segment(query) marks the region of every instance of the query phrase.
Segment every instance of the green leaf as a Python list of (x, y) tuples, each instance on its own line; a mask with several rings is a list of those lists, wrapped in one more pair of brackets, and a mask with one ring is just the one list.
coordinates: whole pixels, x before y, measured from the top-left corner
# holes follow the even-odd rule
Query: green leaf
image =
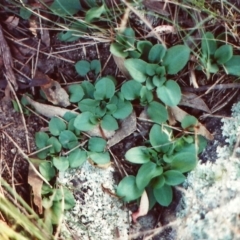
[(138, 171), (136, 178), (136, 182), (137, 186), (139, 189), (143, 189), (148, 185), (152, 178), (153, 178), (162, 174), (163, 170), (163, 168), (150, 161), (142, 165)]
[(90, 63), (88, 61), (84, 60), (82, 60), (78, 61), (75, 65), (75, 68), (77, 72), (80, 76), (85, 76), (90, 70)]
[(146, 86), (142, 86), (141, 90), (140, 91), (140, 100), (142, 104), (147, 104), (151, 102), (152, 102), (153, 98), (153, 96), (152, 91), (148, 90)]
[(35, 141), (36, 145), (39, 149), (43, 148), (47, 146), (47, 142), (49, 138), (48, 134), (44, 132), (37, 132), (35, 135)]
[(108, 115), (108, 114), (104, 116), (101, 121), (100, 124), (103, 129), (111, 131), (109, 130), (116, 130), (120, 127), (118, 127), (118, 123), (115, 118), (110, 115)]
[(81, 132), (81, 131), (75, 128), (74, 125), (75, 118), (74, 118), (69, 121), (67, 130), (68, 130), (72, 132), (77, 136), (80, 136)]
[(67, 0), (69, 1), (63, 0), (55, 0), (50, 7), (51, 11), (55, 14), (61, 16), (73, 15), (77, 13), (81, 8), (80, 1), (78, 0)]
[(47, 142), (47, 145), (53, 145), (51, 146), (53, 147), (49, 148), (49, 152), (52, 154), (59, 153), (61, 151), (62, 147), (62, 146), (56, 137), (50, 137)]
[(110, 162), (110, 157), (109, 152), (103, 152), (99, 153), (95, 152), (89, 152), (88, 155), (91, 160), (97, 164), (100, 165), (106, 164)]
[(205, 138), (202, 136), (198, 135), (197, 138), (198, 136), (198, 154), (202, 152), (206, 147), (207, 146), (207, 142), (206, 138)]
[(186, 115), (181, 122), (181, 127), (184, 129), (191, 127), (194, 127), (198, 122), (197, 118), (194, 118), (196, 117), (190, 115)]
[(135, 31), (131, 28), (125, 28), (124, 30), (118, 33), (116, 37), (116, 41), (121, 44), (126, 46), (127, 48), (132, 47), (134, 46), (135, 38)]
[(144, 190), (143, 189), (139, 190), (136, 184), (135, 177), (130, 175), (122, 179), (119, 184), (117, 188), (117, 195), (121, 197), (125, 202), (129, 202), (139, 198), (142, 194)]
[(51, 223), (55, 225), (59, 224), (59, 222), (61, 218), (61, 217), (63, 214), (62, 203), (58, 201), (54, 201), (52, 206), (50, 210), (51, 214)]
[(65, 171), (68, 169), (69, 165), (68, 157), (57, 157), (59, 158), (53, 157), (53, 164), (56, 168), (57, 169), (60, 171), (64, 172)]
[(98, 100), (110, 99), (114, 94), (115, 92), (115, 86), (113, 82), (110, 78), (104, 77), (102, 78), (96, 82), (95, 87), (94, 98)]
[[(82, 23), (77, 21), (70, 25), (70, 26), (68, 31), (64, 31), (57, 34), (57, 36), (60, 41), (67, 42), (72, 42), (77, 40), (87, 31), (87, 27), (86, 25)], [(78, 36), (75, 36), (76, 35)]]
[(168, 119), (168, 113), (166, 108), (161, 104), (155, 101), (151, 102), (150, 102), (147, 109), (147, 113), (151, 120), (152, 120), (157, 123), (162, 123), (167, 121)]
[(59, 136), (59, 140), (63, 147), (69, 149), (71, 149), (77, 146), (78, 144), (78, 140), (74, 133), (68, 130), (65, 130), (61, 132)]
[(154, 194), (155, 198), (159, 204), (166, 207), (169, 206), (169, 205), (172, 201), (173, 197), (172, 188), (171, 186), (165, 184), (164, 186), (163, 184), (163, 187), (157, 189), (155, 188), (154, 190)]
[(101, 15), (106, 12), (104, 5), (100, 6), (102, 7), (94, 7), (87, 11), (85, 17), (85, 21), (89, 23), (90, 23), (94, 20), (100, 18)]
[(149, 52), (152, 47), (152, 43), (149, 41), (143, 40), (145, 41), (138, 41), (137, 44), (137, 48), (141, 54), (141, 58), (145, 59), (146, 60), (147, 60)]
[(20, 10), (20, 17), (25, 20), (28, 20), (32, 14), (32, 12), (30, 10), (23, 7), (21, 7)]
[(79, 84), (72, 84), (74, 85), (70, 85), (68, 88), (68, 90), (70, 94), (70, 102), (71, 102), (75, 103), (80, 101), (83, 97), (84, 96), (84, 92), (82, 86)]
[(66, 129), (66, 125), (64, 121), (57, 117), (53, 117), (53, 119), (52, 117), (49, 123), (49, 130), (51, 134), (55, 136), (59, 136), (59, 135), (62, 131)]
[(142, 87), (142, 84), (134, 80), (130, 80), (126, 82), (122, 85), (121, 90), (121, 91), (123, 95), (126, 100), (133, 100), (137, 99), (140, 95), (140, 91)]
[(169, 171), (165, 171), (163, 175), (164, 175), (165, 179), (165, 183), (168, 185), (175, 186), (180, 184), (184, 182), (185, 178), (185, 177), (181, 172), (174, 170), (167, 170)]
[(163, 174), (159, 176), (154, 179), (153, 178), (153, 183), (152, 184), (153, 188), (158, 189), (162, 187), (163, 187), (163, 186), (165, 183), (165, 179)]
[(128, 52), (124, 50), (126, 50), (126, 47), (125, 46), (115, 42), (111, 44), (110, 47), (110, 51), (114, 56), (122, 58), (126, 58), (128, 56)]
[(134, 147), (128, 150), (125, 155), (126, 160), (133, 163), (142, 164), (146, 163), (150, 161), (150, 157), (147, 148), (143, 146), (137, 146), (139, 147)]
[(222, 64), (226, 63), (228, 61), (232, 58), (233, 54), (233, 49), (231, 45), (222, 45), (222, 46), (218, 48), (214, 54), (214, 57), (217, 61), (217, 63)]
[(163, 58), (164, 57), (167, 50), (163, 45), (159, 44), (155, 44), (151, 49), (148, 56), (148, 59), (150, 63), (158, 63), (162, 62)]
[(53, 167), (51, 162), (43, 161), (44, 162), (40, 163), (39, 168), (39, 170), (42, 176), (48, 181), (50, 181), (56, 174), (54, 167)]
[(236, 76), (240, 76), (240, 55), (234, 55), (229, 61), (224, 64), (224, 66), (226, 73), (232, 75)]
[(161, 151), (165, 152), (169, 149), (171, 141), (170, 140), (170, 133), (165, 129), (159, 125), (155, 124), (154, 124), (150, 131), (149, 137), (151, 145), (153, 146), (156, 151)]
[(63, 117), (64, 120), (69, 121), (72, 119), (76, 118), (77, 115), (79, 115), (75, 112), (73, 112), (69, 111), (65, 113)]
[(117, 109), (112, 114), (114, 118), (119, 119), (124, 119), (128, 117), (132, 112), (133, 108), (132, 105), (130, 101), (126, 101), (119, 99), (117, 105)]
[(149, 76), (154, 76), (156, 73), (156, 69), (160, 66), (156, 64), (153, 64), (147, 63), (145, 67), (146, 71), (146, 74)]
[(76, 202), (72, 192), (69, 190), (65, 188), (63, 188), (64, 196), (64, 210), (69, 210), (73, 208), (75, 206)]
[(91, 130), (95, 125), (96, 127), (96, 124), (93, 124), (90, 120), (90, 119), (95, 116), (91, 113), (89, 112), (86, 112), (79, 114), (74, 121), (74, 127), (79, 130), (82, 131), (87, 131)]
[(213, 55), (215, 52), (217, 48), (216, 40), (215, 40), (214, 36), (211, 32), (207, 32), (203, 35), (202, 39), (201, 44), (202, 55), (206, 58), (209, 59), (211, 55)]
[[(73, 35), (77, 33), (73, 31), (63, 31), (65, 32), (61, 32), (57, 34), (57, 37), (60, 41), (65, 42), (73, 42), (79, 39), (81, 37)], [(80, 33), (79, 34), (80, 36)]]
[(95, 88), (93, 84), (88, 81), (83, 81), (81, 84), (82, 87), (84, 92), (85, 98), (93, 98), (93, 94), (95, 90)]
[(163, 61), (162, 65), (165, 66), (167, 74), (175, 74), (182, 70), (187, 63), (189, 59), (190, 55), (190, 50), (187, 46), (183, 45), (176, 45), (167, 50), (167, 51), (163, 59)]
[(156, 74), (155, 77), (154, 75), (152, 80), (153, 84), (157, 87), (159, 87), (163, 86), (163, 85), (166, 81), (166, 77), (165, 76), (161, 77), (157, 76)]
[(124, 65), (133, 79), (139, 82), (145, 82), (145, 81), (147, 77), (145, 73), (145, 68), (147, 64), (146, 62), (140, 59), (128, 59), (124, 61)]
[(94, 59), (96, 60), (92, 60), (90, 64), (90, 67), (93, 72), (94, 70), (95, 75), (99, 74), (101, 70), (101, 64), (100, 60)]
[[(37, 149), (41, 149), (47, 146), (48, 146), (48, 142), (49, 138), (48, 134), (47, 134), (44, 132), (38, 132), (35, 134), (35, 138), (36, 146), (39, 148)], [(46, 149), (41, 151), (37, 153), (38, 158), (43, 159), (45, 159), (50, 151), (50, 148), (48, 148)]]
[(174, 106), (178, 105), (181, 99), (181, 90), (179, 86), (176, 82), (172, 80), (168, 80), (165, 84), (160, 87), (157, 88), (157, 95), (159, 99), (167, 105), (170, 106)]
[(173, 170), (177, 170), (181, 172), (182, 173), (188, 172), (192, 170), (196, 167), (197, 163), (197, 158), (196, 154), (195, 154), (188, 152), (181, 152), (179, 153), (178, 153), (173, 156), (172, 157), (171, 167)]
[(149, 211), (153, 208), (156, 203), (156, 200), (153, 193), (153, 188), (152, 187), (148, 187), (145, 189), (147, 192), (147, 194), (149, 202)]
[(86, 98), (87, 99), (84, 99), (78, 103), (78, 106), (81, 112), (88, 112), (95, 113), (96, 109), (96, 108), (99, 104), (99, 101), (94, 99), (90, 99)]
[(69, 164), (70, 169), (71, 168), (77, 168), (81, 166), (87, 159), (87, 155), (86, 151), (84, 151), (80, 149), (77, 149), (73, 151), (69, 154), (68, 158)]
[(103, 152), (105, 149), (107, 143), (106, 140), (100, 137), (91, 137), (88, 142), (88, 149), (93, 152)]
[(56, 189), (55, 192), (54, 198), (53, 200), (56, 204), (56, 202), (60, 202), (61, 204), (63, 198), (64, 200), (64, 210), (69, 210), (75, 206), (75, 199), (71, 191), (68, 189), (64, 187), (65, 188), (60, 189)]

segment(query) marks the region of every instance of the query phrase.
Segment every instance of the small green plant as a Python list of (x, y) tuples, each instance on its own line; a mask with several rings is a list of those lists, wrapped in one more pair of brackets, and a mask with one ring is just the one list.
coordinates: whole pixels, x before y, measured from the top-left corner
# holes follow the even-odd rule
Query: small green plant
[[(127, 58), (124, 62), (124, 66), (128, 71), (133, 80), (141, 84), (137, 84), (134, 82), (126, 82), (122, 88), (124, 95), (127, 99), (134, 99), (140, 97), (141, 103), (145, 104), (151, 102), (153, 98), (151, 91), (155, 91), (158, 98), (165, 104), (169, 106), (175, 106), (181, 101), (181, 91), (179, 85), (173, 80), (169, 79), (169, 76), (176, 74), (181, 70), (182, 70), (189, 60), (190, 50), (186, 45), (177, 45), (167, 49), (163, 45), (159, 44), (154, 45), (148, 41), (135, 41), (135, 33), (131, 28), (127, 28), (125, 31), (117, 35), (116, 42), (111, 44), (110, 50), (115, 56)], [(135, 89), (130, 88), (136, 84)]]
[(99, 60), (95, 59), (90, 62), (85, 60), (81, 60), (79, 61), (75, 64), (75, 68), (77, 72), (80, 76), (85, 76), (88, 72), (93, 71), (94, 71), (95, 75), (97, 75), (101, 70), (101, 64)]
[[(150, 131), (149, 136), (150, 146), (140, 146), (129, 149), (125, 155), (126, 160), (135, 164), (141, 164), (136, 177), (131, 175), (122, 179), (117, 188), (117, 194), (127, 202), (138, 199), (146, 188), (150, 204), (150, 208), (153, 207), (156, 202), (163, 206), (167, 206), (172, 202), (173, 196), (172, 187), (181, 184), (185, 179), (184, 173), (188, 172), (195, 168), (197, 161), (197, 154), (202, 151), (206, 142), (204, 138), (198, 138), (200, 148), (196, 151), (196, 145), (194, 141), (194, 135), (182, 135), (184, 136), (174, 138), (172, 132), (168, 127), (164, 127), (157, 124), (154, 124)], [(191, 116), (187, 116), (181, 124), (189, 129), (193, 127), (198, 121)]]
[[(51, 118), (49, 125), (49, 133), (41, 132), (37, 132), (35, 135), (35, 139), (36, 145), (39, 150), (37, 155), (40, 160), (32, 159), (39, 167), (39, 171), (45, 179), (53, 184), (53, 188), (43, 183), (42, 192), (42, 196), (43, 206), (45, 210), (44, 213), (44, 218), (48, 227), (52, 229), (52, 225), (58, 224), (60, 218), (64, 211), (72, 208), (75, 204), (75, 200), (71, 190), (60, 186), (55, 186), (54, 180), (58, 172), (63, 172), (70, 168), (79, 168), (87, 159), (91, 159), (95, 164), (105, 164), (110, 162), (110, 157), (109, 153), (106, 149), (107, 141), (100, 137), (93, 137), (88, 140), (87, 146), (87, 150), (79, 146), (79, 141), (81, 137), (80, 131), (74, 127), (74, 121), (76, 118), (76, 114), (68, 113), (64, 116), (65, 120), (55, 117)], [(65, 154), (66, 150), (69, 153)], [(61, 204), (64, 200), (64, 205)]]
[(201, 69), (206, 72), (205, 73), (208, 79), (210, 78), (210, 74), (213, 73), (217, 73), (221, 67), (224, 69), (227, 74), (235, 75), (236, 76), (240, 76), (240, 71), (238, 66), (240, 65), (240, 55), (233, 55), (233, 49), (231, 45), (229, 44), (223, 44), (219, 40), (214, 38), (214, 36), (211, 32), (207, 32), (203, 35), (201, 43), (201, 51), (200, 62), (202, 67)]
[[(75, 128), (81, 131), (88, 131), (92, 129), (98, 125), (103, 129), (108, 130), (115, 130), (119, 128), (117, 120), (126, 118), (131, 114), (132, 110), (132, 105), (130, 101), (126, 100), (120, 92), (115, 93), (115, 80), (111, 77), (104, 77), (95, 82), (95, 86), (89, 82), (85, 81), (78, 87), (82, 89), (82, 99), (78, 103), (79, 108), (82, 113), (75, 118), (74, 125)], [(79, 95), (75, 91), (73, 86), (70, 92), (74, 95)], [(70, 99), (71, 101), (72, 96), (71, 94)]]

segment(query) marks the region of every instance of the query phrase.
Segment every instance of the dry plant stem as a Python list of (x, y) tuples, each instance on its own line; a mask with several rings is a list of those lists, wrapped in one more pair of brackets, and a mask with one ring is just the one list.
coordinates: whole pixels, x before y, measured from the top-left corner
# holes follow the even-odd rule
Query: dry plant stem
[(229, 83), (225, 84), (218, 84), (214, 86), (211, 86), (207, 85), (199, 87), (200, 88), (184, 87), (182, 89), (183, 91), (192, 92), (201, 92), (206, 91), (208, 92), (214, 90), (221, 90), (235, 88), (240, 88), (240, 84), (238, 83)]
[[(225, 96), (223, 98), (220, 102), (221, 103), (218, 103), (214, 106), (212, 107), (211, 112), (214, 113), (220, 110), (224, 107), (235, 97), (238, 92), (239, 89), (238, 89), (233, 93), (231, 92)], [(227, 101), (226, 99), (227, 97)]]
[(32, 74), (32, 78), (34, 78), (36, 72), (38, 60), (40, 47), (41, 40), (39, 40), (38, 43), (37, 51), (36, 55), (36, 59), (34, 68)]
[(68, 151), (62, 154), (64, 156), (69, 154), (73, 151), (79, 148), (79, 147), (83, 147), (86, 143), (87, 142), (89, 141), (87, 140), (85, 140), (85, 141), (75, 147)]
[(120, 164), (121, 166), (120, 168), (118, 161), (116, 157), (112, 152), (110, 148), (108, 148), (108, 150), (112, 156), (116, 165), (117, 166), (122, 177), (127, 176), (128, 176), (128, 175), (125, 169), (122, 164)]
[(7, 80), (10, 83), (8, 84), (11, 90), (18, 105), (20, 112), (23, 124), (24, 125), (25, 135), (26, 140), (27, 148), (28, 153), (30, 153), (31, 149), (30, 151), (30, 145), (29, 141), (28, 132), (25, 119), (22, 109), (22, 107), (15, 92), (15, 91), (12, 86), (10, 82), (9, 81), (8, 76), (5, 76)]
[(13, 85), (16, 91), (18, 88), (18, 84), (17, 86), (16, 78), (13, 71), (13, 64), (12, 57), (9, 46), (8, 45), (4, 37), (1, 25), (0, 26), (0, 55), (2, 55), (2, 57), (4, 65), (6, 71), (5, 73), (10, 81)]
[[(39, 52), (47, 56), (56, 58), (57, 59), (63, 60), (63, 61), (74, 64), (75, 62), (73, 61), (60, 56), (56, 56), (50, 53), (47, 53), (41, 50), (39, 50)], [(28, 48), (33, 51), (37, 51), (36, 49), (25, 44), (18, 41), (16, 41), (16, 39), (9, 37), (6, 38), (13, 42), (21, 46), (23, 46), (27, 48)]]
[(50, 146), (47, 146), (38, 150), (33, 152), (29, 154), (28, 153), (28, 157), (29, 157), (38, 153), (47, 149), (51, 148), (52, 146), (53, 145), (48, 145)]
[(171, 222), (166, 225), (150, 230), (145, 231), (134, 234), (131, 234), (129, 237), (129, 239), (134, 239), (141, 236), (143, 234), (150, 234), (152, 235), (148, 237), (143, 240), (151, 240), (154, 235), (155, 237), (155, 235), (160, 233), (165, 230), (165, 229), (170, 227), (174, 227), (174, 226), (179, 224), (179, 220), (174, 220), (176, 221)]
[(0, 131), (2, 131), (9, 139), (15, 146), (23, 157), (26, 159), (33, 169), (36, 174), (49, 186), (52, 188), (52, 187), (44, 177), (40, 174), (32, 163), (29, 159), (28, 157), (23, 151), (17, 143), (15, 142), (14, 141), (11, 136), (4, 131), (0, 129)]

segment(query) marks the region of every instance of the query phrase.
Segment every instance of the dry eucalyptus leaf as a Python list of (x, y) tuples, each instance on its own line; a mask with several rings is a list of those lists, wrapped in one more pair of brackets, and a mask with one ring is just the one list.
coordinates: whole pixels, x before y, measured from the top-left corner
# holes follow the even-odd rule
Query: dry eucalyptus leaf
[(147, 215), (149, 207), (149, 200), (146, 192), (145, 189), (141, 197), (139, 208), (137, 211), (132, 214), (132, 219), (135, 224), (137, 222), (137, 218), (143, 216)]
[(55, 105), (59, 105), (65, 107), (69, 106), (70, 105), (69, 96), (65, 89), (64, 90), (58, 82), (51, 79), (50, 78), (50, 83), (45, 85), (41, 86), (42, 91), (44, 92), (46, 96), (48, 101), (49, 101)]
[(148, 37), (152, 37), (156, 35), (156, 34), (160, 34), (160, 35), (172, 33), (172, 34), (176, 34), (176, 28), (175, 30), (174, 26), (168, 25), (163, 25), (159, 26), (155, 28), (145, 36)]
[(202, 98), (201, 98), (197, 95), (193, 93), (185, 92), (182, 93), (182, 98), (180, 103), (178, 104), (180, 105), (190, 107), (196, 109), (201, 110), (208, 113), (211, 113), (210, 109), (208, 107), (205, 102), (204, 102)]
[(35, 172), (32, 168), (30, 164), (29, 166), (28, 177), (28, 182), (29, 184), (32, 188), (33, 194), (33, 201), (36, 206), (37, 206), (39, 214), (42, 214), (43, 209), (42, 208), (42, 200), (41, 193), (43, 181)]
[(102, 128), (100, 129), (99, 123), (98, 125), (97, 125), (92, 129), (86, 132), (88, 135), (93, 136), (98, 136), (108, 139), (114, 136), (115, 132), (116, 131), (110, 130), (106, 130)]
[[(46, 104), (39, 103), (31, 99), (30, 97), (26, 96), (25, 97), (29, 104), (33, 106), (38, 113), (46, 117), (51, 118), (55, 116), (63, 117), (67, 112), (71, 112), (77, 114), (78, 114), (77, 112), (69, 110), (64, 108), (53, 106)], [(105, 136), (104, 137), (108, 139), (112, 137), (115, 133), (115, 131), (112, 131), (101, 129), (101, 131), (99, 125), (96, 125), (94, 128), (88, 131), (86, 131), (87, 134), (91, 136), (96, 136), (103, 137), (102, 134), (103, 136), (102, 132)]]
[(134, 111), (128, 117), (120, 122), (120, 126), (119, 128), (114, 135), (108, 142), (108, 147), (114, 146), (114, 145), (118, 143), (125, 138), (135, 131), (136, 131), (137, 127), (136, 115)]
[[(178, 107), (169, 107), (169, 111), (172, 116), (173, 117), (179, 122), (181, 122), (184, 118), (185, 116), (189, 115), (188, 113)], [(212, 134), (211, 134), (199, 121), (197, 126), (195, 126), (195, 130), (196, 134), (197, 134), (201, 135), (210, 140), (213, 140), (214, 138)]]
[(46, 117), (52, 118), (50, 117), (58, 116), (63, 117), (67, 112), (71, 112), (75, 113), (77, 112), (71, 111), (69, 110), (64, 108), (53, 106), (46, 104), (39, 103), (31, 99), (30, 97), (26, 96), (25, 97), (29, 104), (33, 106), (38, 113)]
[(36, 71), (35, 75), (33, 79), (36, 82), (38, 82), (38, 86), (41, 86), (41, 88), (45, 95), (48, 101), (54, 104), (55, 105), (59, 105), (65, 107), (69, 106), (70, 105), (69, 96), (65, 89), (63, 89), (59, 83), (40, 71)]

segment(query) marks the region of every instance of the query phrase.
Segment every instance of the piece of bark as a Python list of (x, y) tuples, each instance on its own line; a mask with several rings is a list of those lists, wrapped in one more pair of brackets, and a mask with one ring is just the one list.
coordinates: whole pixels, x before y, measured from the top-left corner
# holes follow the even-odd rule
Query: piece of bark
[(10, 81), (13, 85), (15, 90), (19, 89), (18, 88), (18, 85), (16, 79), (16, 78), (13, 71), (13, 64), (12, 57), (9, 46), (8, 45), (4, 37), (1, 25), (0, 26), (0, 54), (2, 57), (5, 70), (5, 73), (8, 81)]

